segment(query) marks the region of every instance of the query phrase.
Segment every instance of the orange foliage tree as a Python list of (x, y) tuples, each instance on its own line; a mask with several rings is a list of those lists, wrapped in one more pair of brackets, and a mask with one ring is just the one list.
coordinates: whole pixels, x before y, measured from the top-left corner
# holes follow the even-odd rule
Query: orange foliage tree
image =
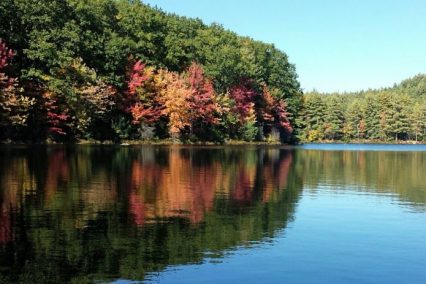
[(159, 74), (160, 80), (163, 87), (160, 93), (160, 101), (164, 107), (161, 113), (168, 117), (169, 133), (172, 138), (177, 138), (186, 130), (190, 129), (191, 125), (191, 113), (189, 101), (193, 91), (189, 88), (184, 76), (173, 72), (162, 70)]

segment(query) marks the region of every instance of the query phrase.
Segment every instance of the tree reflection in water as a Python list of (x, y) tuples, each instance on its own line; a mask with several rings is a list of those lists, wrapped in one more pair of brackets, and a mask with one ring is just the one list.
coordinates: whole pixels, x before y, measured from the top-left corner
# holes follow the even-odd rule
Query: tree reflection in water
[(243, 148), (221, 147), (216, 148), (154, 147), (49, 146), (28, 148), (8, 147), (0, 149), (2, 159), (0, 163), (0, 254), (1, 280), (5, 282), (29, 282), (48, 283), (69, 282), (80, 283), (120, 278), (143, 280), (148, 273), (162, 270), (169, 265), (202, 262), (206, 254), (220, 257), (238, 246), (246, 246), (271, 238), (290, 221), (302, 188), (300, 173), (296, 172), (293, 150), (274, 148)]

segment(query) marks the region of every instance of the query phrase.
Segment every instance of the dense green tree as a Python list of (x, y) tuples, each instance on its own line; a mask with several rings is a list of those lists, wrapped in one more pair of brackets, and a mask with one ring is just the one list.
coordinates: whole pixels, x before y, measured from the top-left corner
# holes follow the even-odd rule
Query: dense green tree
[(398, 93), (403, 92), (415, 99), (420, 99), (424, 100), (426, 97), (426, 75), (424, 74), (419, 74), (403, 81), (398, 85), (394, 88)]

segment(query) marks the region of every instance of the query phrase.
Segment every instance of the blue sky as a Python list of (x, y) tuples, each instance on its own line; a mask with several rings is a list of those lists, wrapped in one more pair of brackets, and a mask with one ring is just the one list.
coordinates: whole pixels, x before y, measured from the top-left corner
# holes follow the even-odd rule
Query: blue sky
[(426, 72), (426, 0), (277, 0), (145, 0), (144, 2), (160, 8), (165, 11), (189, 17), (198, 17), (208, 24), (215, 22), (242, 35), (274, 44), (289, 55), (290, 61), (295, 64), (303, 90), (336, 91), (353, 91), (363, 89), (385, 87), (417, 74)]

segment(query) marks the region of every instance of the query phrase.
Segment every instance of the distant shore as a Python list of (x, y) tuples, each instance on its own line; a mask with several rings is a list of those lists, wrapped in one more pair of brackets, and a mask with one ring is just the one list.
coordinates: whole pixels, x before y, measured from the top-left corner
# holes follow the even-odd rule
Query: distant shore
[(405, 140), (395, 141), (391, 141), (371, 140), (361, 140), (343, 141), (323, 140), (321, 141), (303, 142), (299, 143), (299, 145), (308, 144), (381, 144), (386, 145), (384, 144), (391, 145), (407, 145), (426, 144), (426, 141)]

